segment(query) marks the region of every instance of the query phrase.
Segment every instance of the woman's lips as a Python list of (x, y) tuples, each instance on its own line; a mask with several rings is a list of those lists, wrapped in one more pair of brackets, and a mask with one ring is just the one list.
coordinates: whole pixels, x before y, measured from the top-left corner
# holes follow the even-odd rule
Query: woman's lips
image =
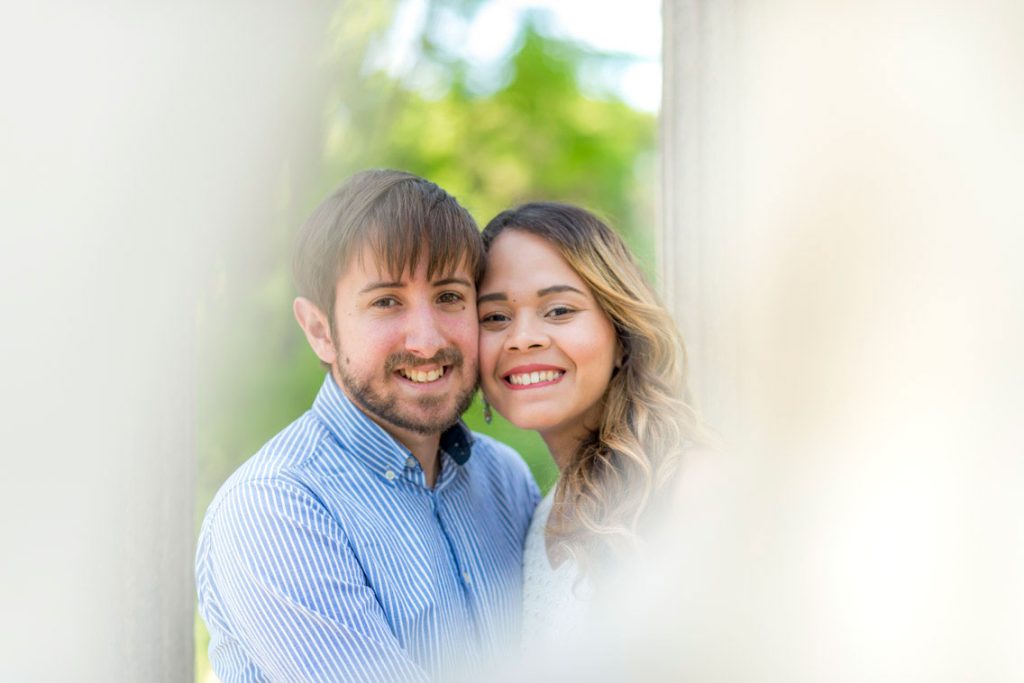
[(565, 375), (565, 370), (556, 366), (532, 364), (516, 367), (504, 373), (503, 379), (507, 387), (516, 390), (528, 389), (545, 386), (557, 383)]

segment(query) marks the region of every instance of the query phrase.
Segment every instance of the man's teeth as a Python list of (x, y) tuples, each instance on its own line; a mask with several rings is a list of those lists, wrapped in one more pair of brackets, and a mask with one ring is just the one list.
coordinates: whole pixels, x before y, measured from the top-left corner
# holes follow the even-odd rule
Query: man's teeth
[(511, 374), (508, 379), (513, 385), (529, 385), (541, 382), (551, 381), (561, 376), (565, 371), (541, 371), (521, 374)]
[(400, 369), (399, 372), (408, 379), (414, 382), (422, 383), (435, 381), (444, 375), (445, 369), (442, 367), (438, 369), (427, 371), (420, 371), (408, 369)]

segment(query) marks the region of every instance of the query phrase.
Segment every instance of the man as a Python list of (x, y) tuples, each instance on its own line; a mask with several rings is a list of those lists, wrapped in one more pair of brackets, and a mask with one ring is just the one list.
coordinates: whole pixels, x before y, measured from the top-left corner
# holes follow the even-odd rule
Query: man
[(474, 288), (483, 267), (483, 248), (476, 225), (465, 209), (434, 183), (397, 171), (368, 171), (355, 175), (319, 206), (300, 231), (294, 264), (299, 293), (293, 312), (316, 355), (329, 370), (312, 409), (272, 439), (224, 483), (205, 516), (197, 554), (199, 609), (210, 630), (210, 660), (222, 681), (303, 680), (420, 680), (470, 671), (504, 647), (519, 627), (522, 543), (539, 496), (529, 472), (516, 453), (485, 436), (471, 434), (459, 420), (477, 386), (477, 318)]

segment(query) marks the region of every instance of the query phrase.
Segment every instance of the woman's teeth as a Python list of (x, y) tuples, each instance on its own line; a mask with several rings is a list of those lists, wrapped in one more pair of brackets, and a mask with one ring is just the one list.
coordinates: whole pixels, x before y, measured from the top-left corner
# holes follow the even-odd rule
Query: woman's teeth
[(408, 369), (400, 369), (399, 373), (406, 378), (414, 382), (420, 383), (431, 382), (435, 381), (444, 375), (445, 369), (446, 368), (442, 367), (436, 370), (424, 371), (420, 371)]
[(536, 372), (509, 375), (508, 380), (512, 385), (529, 385), (537, 383), (551, 381), (563, 375), (565, 371), (540, 371)]

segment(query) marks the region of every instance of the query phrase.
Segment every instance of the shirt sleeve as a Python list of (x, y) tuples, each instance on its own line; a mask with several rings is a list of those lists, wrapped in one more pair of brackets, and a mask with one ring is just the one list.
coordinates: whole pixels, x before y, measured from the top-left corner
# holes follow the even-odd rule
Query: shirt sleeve
[(245, 481), (227, 494), (218, 511), (216, 521), (210, 531), (211, 576), (222, 601), (223, 610), (240, 645), (271, 681), (428, 681), (428, 675), (412, 661), (397, 640), (345, 537), (344, 531), (313, 494), (297, 483), (277, 480)]

